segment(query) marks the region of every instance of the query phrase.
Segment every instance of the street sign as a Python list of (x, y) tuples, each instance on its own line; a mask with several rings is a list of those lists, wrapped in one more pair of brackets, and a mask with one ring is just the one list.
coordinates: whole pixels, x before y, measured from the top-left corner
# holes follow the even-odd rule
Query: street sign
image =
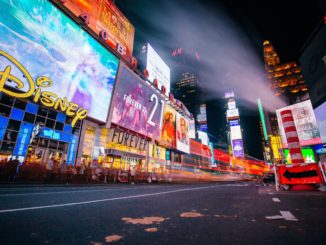
[(316, 184), (323, 183), (323, 181), (321, 173), (319, 168), (317, 164), (302, 164), (298, 165), (283, 165), (277, 166), (278, 170), (279, 180), (280, 178), (280, 184), (287, 184), (291, 185), (296, 184)]

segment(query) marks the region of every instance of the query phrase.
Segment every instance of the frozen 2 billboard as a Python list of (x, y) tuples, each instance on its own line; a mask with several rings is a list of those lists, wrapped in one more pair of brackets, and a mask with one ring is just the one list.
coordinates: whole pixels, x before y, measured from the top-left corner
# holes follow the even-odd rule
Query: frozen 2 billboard
[(154, 139), (159, 139), (161, 132), (161, 121), (164, 105), (164, 101), (160, 94), (148, 85), (132, 71), (123, 65), (121, 65), (118, 77), (117, 88), (115, 93), (113, 102), (112, 123), (116, 124), (125, 128)]
[[(10, 74), (16, 77), (18, 81), (7, 79), (5, 86), (18, 89), (23, 93), (29, 91), (28, 81), (46, 77), (51, 79), (52, 83), (46, 88), (47, 94), (53, 96), (48, 100), (53, 101), (56, 96), (66, 99), (88, 111), (88, 116), (97, 120), (105, 122), (107, 118), (119, 60), (72, 20), (55, 7), (50, 1), (42, 0), (22, 0), (16, 1), (0, 0), (0, 51), (17, 60), (15, 63), (4, 56), (0, 56), (0, 67), (1, 71), (10, 66)], [(22, 69), (18, 63), (30, 74), (31, 79), (22, 73)]]

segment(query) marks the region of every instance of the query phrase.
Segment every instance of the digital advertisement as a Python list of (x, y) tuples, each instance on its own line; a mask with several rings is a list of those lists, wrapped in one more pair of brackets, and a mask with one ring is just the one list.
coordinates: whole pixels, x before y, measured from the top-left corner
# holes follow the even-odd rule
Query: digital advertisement
[(318, 107), (314, 109), (314, 111), (316, 118), (317, 122), (321, 137), (322, 141), (322, 143), (326, 143), (326, 102), (325, 102), (319, 106)]
[(233, 155), (236, 157), (244, 157), (244, 154), (243, 143), (242, 139), (236, 139), (232, 140)]
[[(33, 95), (32, 87), (36, 89), (36, 85), (42, 84), (42, 91), (46, 90), (44, 97), (49, 97), (47, 105), (52, 105), (57, 97), (67, 104), (71, 102), (87, 111), (89, 117), (105, 122), (107, 117), (118, 67), (118, 59), (69, 18), (48, 1), (36, 0), (6, 1), (0, 0), (2, 6), (0, 10), (0, 52), (0, 69), (4, 70), (7, 66), (11, 69), (10, 74), (17, 79), (8, 79), (5, 85), (14, 88), (19, 88), (22, 93)], [(75, 109), (76, 105), (70, 104)], [(36, 100), (36, 93), (33, 100)], [(47, 99), (43, 98), (41, 102)]]
[(67, 8), (77, 17), (82, 14), (88, 14), (89, 18), (88, 20), (89, 22), (88, 27), (97, 34), (104, 30), (107, 32), (106, 39), (106, 43), (114, 49), (116, 49), (117, 44), (119, 43), (123, 49), (124, 57), (128, 59), (132, 56), (133, 50), (134, 39), (135, 29), (131, 23), (128, 20), (120, 11), (111, 0), (90, 0), (86, 1), (82, 0), (66, 0), (63, 5)]
[(176, 138), (176, 111), (170, 106), (166, 104), (164, 108), (163, 120), (162, 127), (161, 137), (161, 141), (163, 144), (167, 144), (170, 147), (175, 147), (176, 141), (175, 136)]
[(239, 116), (239, 112), (237, 108), (235, 109), (234, 109), (229, 110), (228, 108), (227, 113), (227, 118), (229, 119), (238, 118)]
[(188, 133), (189, 128), (188, 125), (188, 121), (182, 116), (178, 113), (177, 114), (177, 136), (176, 145), (177, 149), (184, 152), (189, 154), (190, 152), (189, 131)]
[[(315, 163), (316, 161), (313, 150), (312, 148), (302, 148), (301, 151), (304, 159), (304, 163)], [(286, 164), (292, 164), (292, 161), (289, 153), (289, 149), (284, 149), (284, 155), (286, 162)]]
[(302, 102), (286, 107), (276, 110), (277, 118), (281, 136), (283, 144), (283, 148), (288, 148), (287, 142), (280, 112), (286, 110), (291, 110), (301, 147), (302, 146), (313, 145), (322, 143), (320, 135), (312, 105), (310, 99)]
[(159, 93), (145, 84), (135, 73), (124, 66), (120, 66), (117, 88), (114, 96), (113, 105), (112, 123), (114, 123), (148, 137), (159, 140), (161, 132), (161, 122), (164, 106), (164, 100)]
[(156, 78), (158, 82), (158, 87), (160, 90), (163, 85), (166, 89), (166, 94), (168, 95), (170, 91), (170, 69), (167, 65), (154, 49), (152, 48), (150, 44), (147, 44), (147, 56), (146, 69), (148, 70), (149, 74), (148, 80), (149, 79), (152, 83)]

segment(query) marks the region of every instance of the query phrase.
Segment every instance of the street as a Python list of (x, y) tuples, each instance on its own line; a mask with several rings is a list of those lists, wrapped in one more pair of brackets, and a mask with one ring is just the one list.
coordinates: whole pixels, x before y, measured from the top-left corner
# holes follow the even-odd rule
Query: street
[(324, 244), (326, 237), (326, 210), (325, 206), (326, 198), (325, 192), (284, 192), (276, 193), (274, 186), (249, 182), (221, 182), (219, 183), (147, 185), (143, 184), (135, 185), (120, 184), (110, 185), (67, 186), (63, 185), (51, 186), (42, 185), (38, 186), (29, 185), (5, 186), (0, 187), (0, 244), (103, 244), (113, 242), (117, 244)]

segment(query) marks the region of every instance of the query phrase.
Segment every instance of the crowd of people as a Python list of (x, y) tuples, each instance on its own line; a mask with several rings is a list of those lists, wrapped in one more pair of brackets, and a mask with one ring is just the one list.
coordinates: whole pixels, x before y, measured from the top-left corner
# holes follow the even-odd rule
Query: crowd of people
[(127, 171), (105, 167), (95, 161), (88, 165), (85, 164), (85, 161), (75, 165), (67, 165), (66, 160), (60, 163), (53, 158), (50, 158), (44, 166), (38, 163), (24, 162), (21, 164), (16, 158), (12, 158), (9, 160), (0, 160), (0, 181), (41, 181), (45, 183), (98, 183), (121, 182), (127, 182), (134, 183), (139, 180), (144, 179), (141, 172), (133, 168)]

